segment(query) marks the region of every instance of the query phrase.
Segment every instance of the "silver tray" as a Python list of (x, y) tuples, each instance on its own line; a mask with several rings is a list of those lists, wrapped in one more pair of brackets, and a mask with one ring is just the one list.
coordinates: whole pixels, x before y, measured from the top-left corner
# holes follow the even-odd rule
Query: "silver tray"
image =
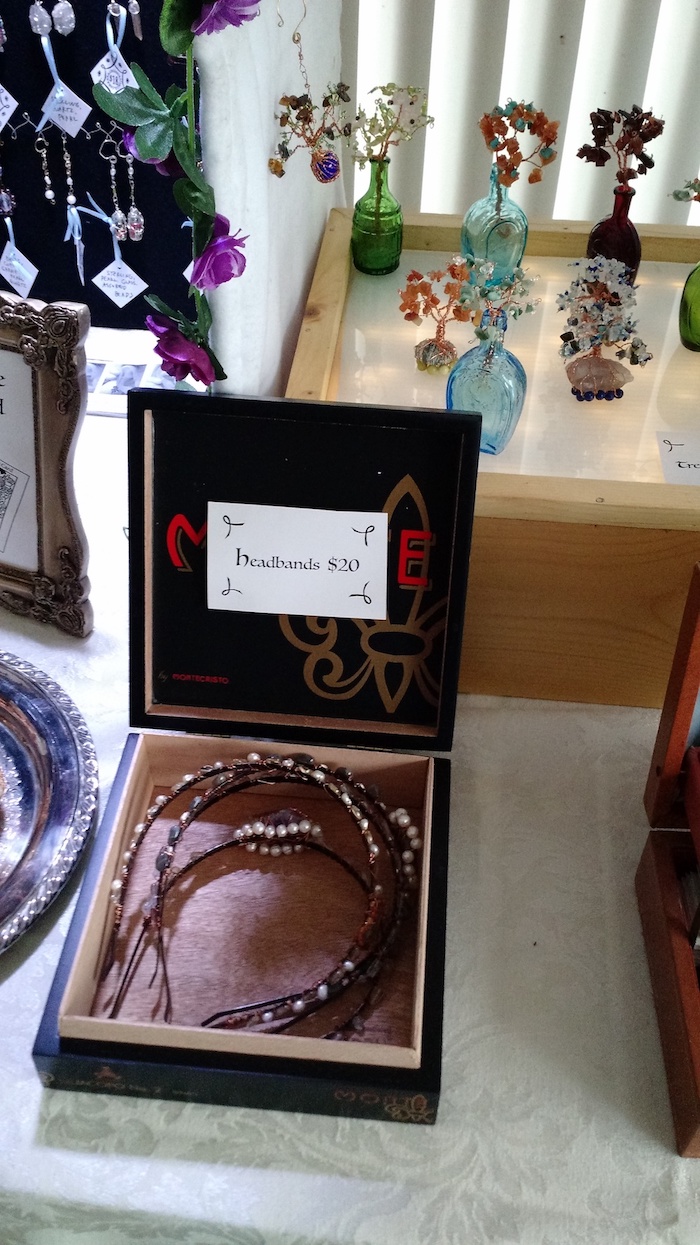
[(44, 673), (11, 654), (0, 652), (0, 952), (6, 950), (45, 910), (65, 884), (76, 865), (85, 846), (97, 811), (98, 769), (94, 745), (83, 718), (65, 691)]

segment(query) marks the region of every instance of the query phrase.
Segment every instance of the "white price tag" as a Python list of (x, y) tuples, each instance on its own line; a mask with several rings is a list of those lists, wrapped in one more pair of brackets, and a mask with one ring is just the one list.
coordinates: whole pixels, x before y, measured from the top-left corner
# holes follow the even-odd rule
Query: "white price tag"
[(91, 279), (116, 306), (123, 307), (149, 287), (126, 263), (114, 260), (111, 264)]
[(76, 95), (66, 86), (62, 84), (62, 89), (55, 85), (43, 105), (43, 113), (50, 113), (49, 119), (60, 128), (72, 137), (76, 137), (91, 111), (91, 107)]
[(27, 297), (38, 275), (38, 269), (15, 247), (8, 241), (5, 245), (0, 260), (0, 273), (11, 286), (23, 297)]
[(138, 84), (132, 72), (118, 48), (114, 45), (94, 67), (91, 72), (91, 78), (94, 83), (101, 82), (108, 91), (113, 94), (118, 94), (124, 87), (128, 86), (136, 88)]
[(657, 432), (657, 440), (664, 478), (667, 483), (677, 483), (691, 485), (700, 485), (700, 433), (696, 431), (684, 433)]
[(209, 502), (207, 533), (207, 581), (209, 609), (243, 612), (381, 620), (387, 617), (388, 515), (382, 512), (349, 512), (234, 503)]
[(0, 86), (0, 131), (2, 130), (18, 106), (18, 103), (4, 87)]

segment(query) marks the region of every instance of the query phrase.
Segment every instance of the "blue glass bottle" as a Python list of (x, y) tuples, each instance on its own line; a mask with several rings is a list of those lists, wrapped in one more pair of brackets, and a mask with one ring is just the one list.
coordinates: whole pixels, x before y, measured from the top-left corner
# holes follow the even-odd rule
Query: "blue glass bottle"
[[(492, 321), (499, 330), (498, 338), (481, 341), (458, 360), (451, 372), (447, 384), (446, 404), (448, 411), (453, 409), (480, 413), (482, 417), (480, 448), (483, 453), (496, 454), (501, 453), (512, 437), (523, 409), (527, 385), (526, 375), (521, 362), (503, 346), (503, 335), (507, 327), (507, 317), (501, 310)], [(485, 312), (480, 325), (486, 328), (491, 321), (490, 312)]]
[(494, 264), (492, 284), (510, 275), (521, 263), (528, 237), (528, 220), (523, 210), (510, 199), (508, 187), (501, 185), (498, 181), (498, 167), (494, 162), (490, 175), (490, 190), (488, 195), (472, 204), (464, 218), (461, 233), (461, 251), (463, 256), (486, 260)]

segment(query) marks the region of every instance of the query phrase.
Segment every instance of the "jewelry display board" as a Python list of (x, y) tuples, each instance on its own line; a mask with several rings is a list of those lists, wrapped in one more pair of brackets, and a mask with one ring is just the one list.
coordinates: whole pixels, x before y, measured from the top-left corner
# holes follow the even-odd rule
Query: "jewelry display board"
[(88, 598), (87, 561), (88, 551), (74, 496), (72, 471), (75, 443), (85, 410), (85, 361), (84, 342), (89, 326), (88, 308), (78, 305), (47, 305), (0, 294), (0, 605), (14, 613), (51, 623), (71, 635), (85, 636), (92, 628), (92, 611)]
[[(660, 483), (660, 469), (647, 457), (643, 474), (634, 477), (639, 435), (625, 413), (639, 402), (631, 395), (611, 409), (608, 403), (579, 406), (569, 393), (554, 323), (545, 335), (543, 311), (527, 318), (527, 369), (534, 393), (547, 386), (548, 417), (534, 441), (558, 445), (545, 471), (538, 455), (520, 454), (529, 421), (527, 408), (506, 456), (480, 458), (471, 566), (470, 603), (464, 636), (460, 689), (476, 692), (592, 702), (658, 706), (662, 703), (690, 572), (700, 553), (700, 512), (696, 487)], [(368, 278), (352, 272), (349, 249), (351, 212), (331, 212), (287, 388), (288, 397), (383, 402), (386, 391), (407, 402), (406, 390), (419, 393), (423, 403), (432, 385), (435, 406), (441, 406), (442, 379), (417, 374), (411, 354), (417, 330), (401, 321), (398, 293), (404, 268), (388, 277)], [(700, 252), (700, 230), (641, 229), (644, 255), (639, 280), (646, 283), (645, 264), (673, 266), (676, 299), (681, 296), (682, 276)], [(419, 251), (426, 266), (459, 249), (459, 218), (406, 215), (403, 265), (414, 266)], [(550, 262), (585, 255), (589, 225), (558, 221), (550, 226), (531, 225), (524, 267), (537, 274), (539, 256)], [(611, 441), (606, 472), (587, 477), (587, 463), (572, 461), (570, 428), (593, 419)], [(682, 370), (690, 379), (690, 392), (673, 394), (671, 371), (664, 374), (664, 417), (677, 427), (681, 412), (692, 412), (694, 355), (683, 351)], [(368, 287), (377, 316), (356, 328), (352, 352), (345, 351), (346, 304), (356, 287)], [(370, 360), (398, 336), (405, 342), (402, 355), (394, 349), (389, 371), (364, 366), (355, 346)], [(656, 385), (653, 361), (629, 391)], [(665, 336), (674, 334), (672, 291), (666, 293), (670, 317)], [(629, 429), (629, 448), (616, 448), (620, 427)], [(521, 320), (507, 342), (517, 355)], [(550, 371), (544, 383), (538, 373), (542, 364)]]
[[(55, 80), (40, 36), (30, 24), (30, 2), (5, 5), (2, 14), (7, 38), (0, 57), (0, 117), (3, 121), (0, 183), (15, 199), (12, 221), (17, 249), (39, 271), (29, 291), (20, 291), (47, 302), (69, 300), (88, 304), (94, 324), (118, 329), (141, 328), (147, 308), (141, 295), (119, 307), (92, 280), (115, 260), (112, 238), (106, 223), (81, 212), (84, 282), (80, 281), (76, 244), (66, 233), (68, 195), (72, 192), (79, 207), (92, 209), (89, 194), (109, 217), (114, 210), (113, 187), (122, 210), (128, 213), (131, 195), (145, 222), (143, 239), (123, 242), (123, 258), (140, 280), (175, 307), (187, 294), (187, 285), (182, 274), (190, 259), (190, 239), (182, 228), (182, 215), (171, 194), (172, 181), (151, 164), (136, 162), (129, 168), (120, 134), (92, 100), (92, 72), (108, 53), (107, 24), (115, 35), (119, 18), (108, 18), (108, 0), (88, 4), (75, 0), (73, 29), (54, 15), (57, 5), (46, 5), (41, 25), (49, 24), (45, 42), (66, 91), (67, 131), (51, 120), (38, 131)], [(143, 39), (137, 39), (133, 18), (126, 21), (121, 48), (122, 64), (139, 63), (162, 94), (174, 80), (182, 79), (161, 47), (158, 31), (160, 5), (143, 2), (138, 16)], [(0, 253), (8, 242), (3, 219)]]

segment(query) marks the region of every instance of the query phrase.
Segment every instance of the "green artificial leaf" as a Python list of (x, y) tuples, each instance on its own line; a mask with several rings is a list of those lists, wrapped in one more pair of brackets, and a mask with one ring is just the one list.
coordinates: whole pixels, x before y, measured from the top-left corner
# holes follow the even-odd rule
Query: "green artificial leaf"
[(159, 25), (160, 40), (165, 51), (172, 56), (184, 56), (193, 41), (192, 26), (201, 15), (202, 0), (164, 0)]
[(176, 202), (185, 215), (193, 221), (193, 246), (195, 255), (200, 255), (209, 243), (212, 234), (214, 217), (216, 210), (213, 190), (207, 185), (204, 190), (183, 178), (174, 183), (173, 191)]
[(193, 251), (196, 256), (201, 256), (209, 243), (213, 234), (214, 214), (196, 212), (192, 215), (193, 227)]
[(149, 122), (138, 127), (135, 134), (135, 145), (141, 159), (163, 161), (169, 156), (173, 146), (172, 129), (172, 121), (170, 115), (166, 113), (164, 117), (158, 116)]
[(210, 188), (199, 168), (195, 157), (190, 150), (188, 128), (176, 119), (172, 133), (172, 143), (175, 154), (187, 178), (203, 191)]
[(135, 128), (148, 123), (162, 115), (164, 106), (156, 108), (140, 90), (130, 87), (126, 87), (116, 95), (106, 90), (102, 83), (95, 83), (93, 87), (93, 95), (99, 107), (109, 116), (121, 123)]
[(147, 97), (156, 108), (160, 111), (165, 111), (166, 104), (157, 91), (144, 71), (136, 63), (132, 63), (130, 67), (133, 75), (143, 95)]
[(212, 312), (208, 301), (206, 297), (202, 296), (199, 301), (199, 306), (198, 327), (203, 339), (207, 339), (212, 326)]
[(175, 106), (183, 105), (179, 110), (181, 116), (186, 110), (186, 92), (183, 92), (181, 88), (175, 84), (171, 84), (168, 88), (165, 95), (165, 102), (167, 106), (174, 113)]
[(220, 381), (227, 379), (227, 375), (217, 357), (210, 348), (206, 347), (210, 359), (213, 366), (216, 380)]
[(181, 331), (185, 337), (191, 340), (196, 340), (197, 326), (186, 318), (183, 313), (173, 309), (157, 296), (153, 294), (149, 294), (145, 296), (145, 301), (150, 305), (158, 312), (173, 321)]

